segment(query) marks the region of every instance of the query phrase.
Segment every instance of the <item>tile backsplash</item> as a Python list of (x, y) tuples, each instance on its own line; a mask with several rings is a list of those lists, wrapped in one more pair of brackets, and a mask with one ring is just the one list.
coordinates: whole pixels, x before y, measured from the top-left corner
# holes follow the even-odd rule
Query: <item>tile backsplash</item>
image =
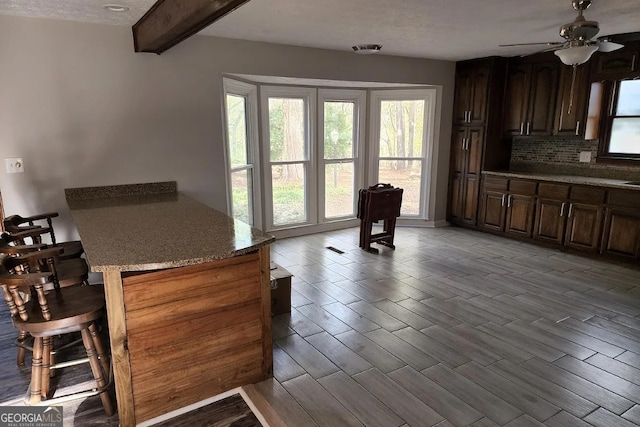
[[(596, 163), (598, 140), (561, 139), (545, 138), (513, 138), (510, 167), (510, 171), (531, 172), (568, 175), (576, 175), (627, 180), (640, 180), (640, 167), (634, 166), (624, 166)], [(591, 161), (587, 163), (579, 162), (580, 154), (583, 150), (591, 152)]]
[(591, 160), (590, 164), (595, 164), (598, 146), (598, 140), (584, 140), (548, 139), (513, 138), (511, 162), (556, 163), (564, 164), (569, 163), (579, 163), (579, 156), (582, 151), (591, 151)]

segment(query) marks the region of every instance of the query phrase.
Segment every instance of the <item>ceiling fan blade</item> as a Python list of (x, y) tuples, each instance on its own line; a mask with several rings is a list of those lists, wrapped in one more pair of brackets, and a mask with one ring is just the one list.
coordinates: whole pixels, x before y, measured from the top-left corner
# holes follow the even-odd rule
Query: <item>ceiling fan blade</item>
[(499, 47), (511, 47), (520, 46), (539, 45), (556, 46), (564, 44), (566, 42), (535, 42), (533, 43), (526, 43), (506, 44), (500, 44)]
[(600, 51), (606, 53), (612, 52), (621, 48), (625, 46), (624, 45), (606, 40), (602, 41), (597, 42), (599, 52)]

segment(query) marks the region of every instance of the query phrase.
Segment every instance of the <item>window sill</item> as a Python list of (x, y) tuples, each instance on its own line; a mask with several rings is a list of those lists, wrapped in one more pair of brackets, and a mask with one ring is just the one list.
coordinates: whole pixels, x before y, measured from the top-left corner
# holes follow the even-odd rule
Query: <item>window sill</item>
[(603, 155), (599, 155), (596, 159), (596, 163), (601, 164), (606, 164), (626, 166), (631, 166), (640, 167), (640, 156), (635, 157), (620, 155), (622, 156)]

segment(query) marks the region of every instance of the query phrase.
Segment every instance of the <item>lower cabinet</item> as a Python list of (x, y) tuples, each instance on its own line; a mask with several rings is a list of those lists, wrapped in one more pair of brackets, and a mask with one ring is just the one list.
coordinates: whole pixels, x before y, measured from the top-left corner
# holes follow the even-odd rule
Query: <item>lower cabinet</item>
[(602, 252), (611, 255), (622, 256), (628, 258), (640, 259), (640, 210), (636, 210), (617, 208), (607, 208), (605, 219), (604, 231), (602, 241)]
[(492, 178), (484, 180), (482, 198), (482, 205), (480, 215), (480, 226), (485, 229), (525, 237), (532, 236), (536, 181), (497, 179)]
[(541, 183), (539, 188), (536, 215), (535, 230), (533, 235), (535, 239), (569, 247), (580, 250), (596, 252), (599, 248), (602, 227), (603, 205), (606, 191), (602, 188), (575, 186), (564, 184)]

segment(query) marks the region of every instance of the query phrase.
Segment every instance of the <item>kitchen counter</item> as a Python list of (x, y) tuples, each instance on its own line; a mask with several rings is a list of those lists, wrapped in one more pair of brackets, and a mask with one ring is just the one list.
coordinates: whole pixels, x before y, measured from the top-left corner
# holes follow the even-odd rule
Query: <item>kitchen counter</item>
[(148, 185), (149, 192), (144, 193), (144, 188), (132, 195), (129, 186), (106, 187), (102, 193), (94, 187), (83, 192), (79, 189), (67, 189), (67, 199), (74, 222), (79, 231), (89, 264), (93, 272), (118, 271), (143, 271), (179, 267), (224, 259), (248, 253), (274, 241), (274, 237), (266, 234), (246, 224), (172, 190), (171, 186), (161, 186), (157, 183)]
[(109, 336), (120, 426), (133, 426), (240, 386), (255, 383), (273, 377), (271, 323), (270, 272), (269, 244), (274, 241), (273, 237), (179, 193), (175, 182), (157, 183), (66, 189), (66, 197), (92, 271), (103, 273)]
[(630, 181), (615, 179), (581, 176), (548, 174), (529, 172), (492, 171), (483, 171), (482, 173), (487, 176), (496, 176), (508, 178), (516, 178), (529, 179), (541, 181), (547, 181), (592, 186), (616, 188), (640, 191), (640, 185), (632, 185), (627, 183)]

